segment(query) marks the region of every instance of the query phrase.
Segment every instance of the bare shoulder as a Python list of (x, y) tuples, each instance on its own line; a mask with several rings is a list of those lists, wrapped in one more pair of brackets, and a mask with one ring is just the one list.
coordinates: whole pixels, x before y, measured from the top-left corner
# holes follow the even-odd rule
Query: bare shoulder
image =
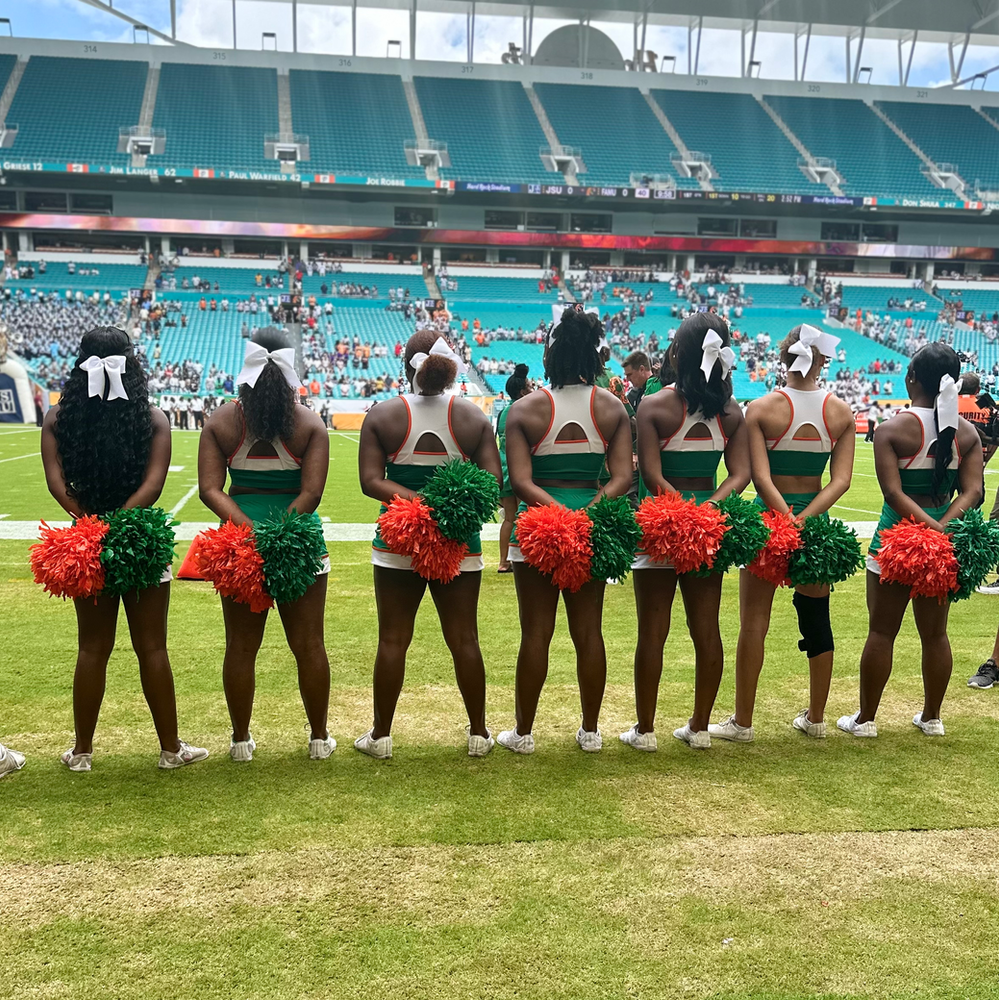
[(311, 431), (319, 429), (325, 430), (326, 429), (321, 417), (308, 406), (297, 405), (295, 421), (298, 426)]
[(826, 414), (827, 422), (842, 424), (844, 428), (853, 423), (855, 418), (852, 409), (848, 403), (834, 393), (830, 392), (826, 402), (827, 412)]
[(53, 427), (60, 411), (60, 404), (55, 404), (49, 408), (45, 415), (43, 422), (43, 430), (51, 430)]
[(466, 422), (481, 423), (488, 422), (488, 419), (482, 409), (477, 405), (469, 400), (459, 397), (454, 397), (453, 408), (454, 415)]
[(551, 411), (551, 402), (548, 393), (543, 390), (538, 390), (520, 398), (508, 406), (507, 427), (515, 425), (524, 420), (543, 415), (547, 418)]
[(154, 429), (162, 431), (162, 430), (170, 431), (170, 424), (169, 420), (163, 412), (158, 406), (150, 405), (150, 411)]
[(981, 448), (982, 441), (978, 431), (972, 423), (964, 418), (960, 416), (957, 437), (960, 451), (962, 455), (968, 453), (975, 447)]
[(375, 404), (365, 415), (364, 423), (367, 424), (370, 420), (372, 428), (378, 428), (397, 419), (404, 418), (408, 408), (401, 395)]

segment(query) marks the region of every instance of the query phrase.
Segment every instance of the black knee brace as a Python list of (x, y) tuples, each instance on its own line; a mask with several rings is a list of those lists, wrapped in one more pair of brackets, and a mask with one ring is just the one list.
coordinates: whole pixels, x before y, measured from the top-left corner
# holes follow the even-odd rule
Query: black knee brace
[(793, 596), (793, 603), (797, 613), (799, 629), (802, 639), (799, 643), (799, 649), (807, 654), (809, 659), (834, 650), (834, 643), (829, 614), (829, 597), (817, 598), (808, 597), (796, 591)]

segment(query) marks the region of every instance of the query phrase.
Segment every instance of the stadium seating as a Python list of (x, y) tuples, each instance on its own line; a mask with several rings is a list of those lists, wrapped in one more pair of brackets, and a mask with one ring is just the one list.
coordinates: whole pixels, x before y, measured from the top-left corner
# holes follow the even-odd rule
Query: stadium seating
[[(12, 288), (39, 288), (49, 290), (60, 290), (69, 289), (91, 292), (98, 290), (120, 291), (143, 287), (148, 272), (145, 265), (105, 263), (101, 260), (86, 264), (80, 263), (75, 265), (76, 273), (70, 275), (66, 262), (47, 262), (45, 275), (40, 274), (36, 263), (34, 279), (19, 280), (9, 283)], [(89, 270), (90, 274), (81, 273)]]
[(797, 165), (799, 153), (752, 96), (740, 94), (719, 94), (673, 90), (667, 91), (657, 90), (653, 95), (689, 149), (709, 152), (719, 176), (711, 183), (719, 191), (764, 191), (778, 193), (827, 193), (829, 188), (809, 182)]
[[(0, 93), (5, 86), (16, 63), (17, 59), (16, 55), (6, 54), (0, 54)], [(7, 119), (13, 123), (13, 119)]]
[(356, 272), (345, 271), (337, 274), (328, 273), (324, 278), (315, 273), (311, 276), (303, 275), (303, 292), (307, 295), (312, 294), (322, 298), (321, 288), (324, 283), (330, 291), (329, 297), (333, 297), (333, 289), (337, 286), (345, 283), (377, 288), (378, 292), (377, 300), (382, 301), (389, 299), (389, 288), (409, 288), (411, 299), (420, 300), (427, 298), (425, 283), (421, 275), (415, 274), (394, 275), (390, 273)]
[[(193, 299), (184, 299), (183, 310), (189, 322), (186, 326), (163, 327), (160, 340), (161, 362), (179, 362), (192, 358), (203, 362), (206, 372), (213, 363), (222, 371), (234, 375), (241, 369), (246, 343), (240, 333), (245, 322), (251, 329), (272, 325), (265, 311), (253, 316), (246, 313), (198, 310)], [(177, 319), (178, 313), (171, 313), (168, 318)], [(147, 352), (152, 356), (152, 345)]]
[(876, 104), (891, 119), (936, 163), (956, 163), (960, 174), (973, 192), (978, 180), (984, 190), (999, 191), (999, 158), (995, 155), (999, 149), (999, 131), (970, 107), (921, 103), (880, 101)]
[(539, 292), (537, 280), (528, 278), (452, 276), (458, 283), (458, 291), (449, 293), (449, 298), (462, 301), (517, 302), (557, 302), (557, 292)]
[[(117, 154), (119, 128), (138, 124), (148, 69), (144, 62), (33, 56), (28, 62), (6, 119), (19, 125), (19, 133), (8, 155), (46, 162), (73, 162), (127, 165), (130, 161), (127, 154)], [(203, 104), (191, 101), (195, 109), (206, 118)]]
[(832, 158), (844, 179), (843, 191), (854, 196), (871, 195), (893, 197), (939, 197), (940, 193), (920, 172), (922, 161), (860, 100), (826, 98), (780, 97), (766, 95), (766, 100), (815, 157)]
[(627, 186), (633, 173), (670, 175), (676, 178), (678, 187), (698, 187), (696, 180), (679, 178), (670, 160), (677, 152), (671, 140), (639, 91), (629, 87), (582, 86), (540, 83), (535, 89), (562, 144), (579, 148), (588, 171), (579, 177), (582, 184)]
[(348, 74), (335, 72), (291, 70), (289, 79), (294, 128), (297, 133), (308, 134), (310, 141), (310, 159), (307, 165), (310, 170), (362, 176), (382, 176), (390, 178), (418, 178), (426, 176), (422, 168), (407, 165), (404, 143), (416, 137), (400, 77), (376, 74)]
[[(857, 286), (844, 284), (843, 293), (843, 304), (852, 314), (858, 307), (865, 311), (870, 310), (879, 314), (908, 315), (929, 317), (941, 309), (943, 303), (919, 288), (892, 286)], [(906, 310), (902, 308), (891, 310), (887, 309), (887, 302), (890, 296), (903, 302), (908, 299), (926, 303), (925, 310)]]
[(940, 298), (945, 303), (949, 301), (960, 301), (965, 309), (975, 310), (976, 314), (986, 313), (990, 316), (999, 310), (999, 286), (992, 288), (950, 290), (946, 289), (940, 290)]
[(539, 156), (539, 148), (548, 143), (522, 85), (518, 82), (427, 78), (417, 77), (414, 81), (428, 132), (432, 139), (447, 142), (452, 167), (441, 172), (442, 176), (463, 180), (488, 180), (511, 183), (550, 183), (559, 181), (559, 175), (546, 172)]
[(153, 125), (166, 130), (165, 155), (150, 158), (150, 163), (191, 168), (216, 168), (276, 173), (280, 170), (277, 161), (264, 157), (264, 136), (278, 132), (277, 73), (272, 69), (164, 63), (161, 68)]
[[(179, 291), (185, 278), (189, 281), (196, 276), (203, 282), (208, 281), (213, 289), (215, 282), (219, 282), (219, 290), (216, 294), (233, 294), (248, 295), (253, 292), (258, 295), (277, 294), (288, 289), (288, 278), (279, 274), (275, 260), (262, 260), (259, 267), (251, 269), (220, 266), (212, 263), (204, 263), (204, 258), (183, 257), (179, 266), (173, 270)], [(282, 281), (282, 287), (267, 288), (263, 281), (267, 276), (271, 276), (272, 286), (279, 277)], [(261, 285), (257, 286), (255, 278), (257, 274), (261, 274)], [(163, 292), (169, 297), (173, 292)], [(170, 273), (164, 272), (165, 277)]]

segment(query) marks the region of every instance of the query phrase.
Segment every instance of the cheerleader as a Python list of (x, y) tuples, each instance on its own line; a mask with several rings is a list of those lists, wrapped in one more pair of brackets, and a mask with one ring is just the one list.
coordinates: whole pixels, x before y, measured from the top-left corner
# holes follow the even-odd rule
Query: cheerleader
[[(942, 532), (950, 521), (980, 504), (983, 497), (983, 457), (980, 437), (971, 423), (958, 416), (960, 361), (953, 349), (942, 343), (930, 343), (913, 356), (905, 379), (912, 405), (878, 427), (874, 439), (875, 467), (885, 503), (867, 560), (867, 599), (869, 614), (869, 633), (860, 662), (860, 709), (856, 714), (839, 718), (837, 727), (857, 737), (877, 737), (875, 716), (892, 668), (893, 646), (910, 599), (910, 588), (896, 583), (881, 584), (877, 554), (881, 546), (881, 533), (908, 517)], [(940, 710), (952, 671), (952, 654), (947, 631), (949, 604), (930, 597), (912, 598), (913, 613), (921, 644), (924, 697), (922, 711), (913, 717), (913, 724), (929, 737), (945, 735)]]
[[(217, 408), (206, 423), (200, 440), (198, 472), (201, 501), (221, 519), (241, 526), (290, 510), (314, 516), (322, 497), (329, 467), (329, 436), (319, 415), (296, 401), (301, 383), (294, 367), (296, 354), (285, 333), (272, 327), (258, 330), (246, 347), (244, 365), (236, 380), (240, 399)], [(277, 605), (285, 636), (296, 661), (301, 694), (310, 729), (309, 758), (327, 759), (337, 745), (327, 728), (330, 675), (324, 640), (324, 619), (329, 561), (326, 555), (321, 571), (301, 599)], [(249, 729), (255, 693), (255, 666), (267, 619), (267, 611), (252, 611), (249, 606), (224, 596), (221, 600), (226, 636), (222, 681), (232, 724), (230, 758), (235, 762), (251, 762), (256, 745)], [(228, 472), (230, 480), (229, 494), (224, 489)]]
[[(439, 466), (454, 460), (470, 461), (502, 480), (502, 468), (491, 423), (477, 406), (450, 393), (458, 374), (468, 369), (445, 339), (430, 331), (420, 331), (410, 338), (404, 352), (407, 378), (415, 391), (376, 406), (366, 415), (360, 435), (359, 475), (362, 492), (387, 506), (396, 496), (413, 499)], [(485, 672), (478, 639), (477, 612), (483, 560), (479, 535), (470, 538), (460, 574), (448, 584), (426, 579), (413, 570), (410, 558), (392, 553), (378, 532), (373, 543), (372, 560), (379, 635), (374, 671), (374, 717), (372, 727), (353, 744), (358, 751), (382, 760), (392, 757), (392, 722), (404, 680), (407, 651), (412, 639), (416, 615), (428, 586), (439, 616), (443, 635), (453, 659), (457, 681), (468, 716), (468, 756), (483, 757), (494, 747), (494, 740), (485, 723)]]
[[(520, 509), (557, 502), (575, 510), (586, 508), (604, 496), (625, 496), (632, 485), (632, 443), (630, 422), (623, 405), (612, 393), (594, 385), (603, 368), (598, 349), (603, 330), (597, 318), (569, 308), (547, 336), (544, 357), (545, 375), (552, 387), (530, 395), (509, 407), (506, 442), (511, 484), (521, 503)], [(516, 728), (498, 734), (500, 745), (524, 755), (534, 752), (533, 726), (540, 694), (546, 678), (560, 592), (550, 578), (524, 562), (515, 534), (510, 547), (519, 605), (522, 636), (516, 671)], [(605, 580), (590, 580), (577, 593), (563, 592), (570, 634), (575, 648), (583, 721), (575, 737), (583, 751), (596, 752), (603, 747), (598, 718), (606, 682), (606, 658), (601, 625)], [(606, 461), (610, 479), (603, 487), (598, 484)]]
[[(735, 361), (728, 326), (716, 313), (696, 313), (680, 325), (669, 351), (669, 366), (675, 373), (675, 384), (643, 399), (638, 411), (638, 458), (643, 481), (649, 493), (679, 492), (687, 499), (717, 503), (745, 488), (750, 480), (748, 437), (741, 409), (733, 397), (729, 371)], [(678, 577), (670, 565), (656, 562), (640, 551), (634, 563), (634, 583), (638, 617), (638, 638), (634, 669), (638, 722), (619, 738), (636, 749), (651, 752), (657, 749), (654, 723), (665, 641), (669, 633), (671, 612), (678, 580), (687, 614), (688, 629), (695, 648), (695, 691), (693, 715), (673, 736), (696, 749), (710, 748), (709, 719), (723, 671), (723, 649), (718, 625), (723, 575), (717, 572), (703, 578), (686, 573)], [(716, 472), (723, 455), (728, 475), (718, 486)]]
[[(780, 345), (781, 359), (787, 368), (787, 386), (750, 403), (746, 416), (753, 478), (759, 504), (777, 512), (792, 513), (799, 522), (814, 516), (825, 516), (850, 487), (855, 449), (855, 419), (848, 404), (818, 384), (823, 367), (834, 354), (840, 338), (804, 324), (793, 329)], [(736, 659), (736, 702), (734, 715), (722, 724), (709, 726), (709, 735), (736, 742), (749, 742), (754, 738), (753, 715), (775, 591), (775, 586), (744, 569), (740, 575), (740, 630)], [(832, 675), (834, 646), (829, 613), (829, 585), (796, 586), (793, 601), (802, 638), (798, 648), (809, 657), (810, 703), (792, 722), (794, 728), (811, 738), (825, 738), (824, 714)], [(828, 463), (831, 477), (824, 487), (821, 479)]]
[[(83, 336), (78, 359), (67, 380), (59, 404), (50, 409), (44, 419), (41, 442), (42, 457), (48, 489), (57, 502), (74, 518), (126, 508), (149, 507), (158, 501), (167, 475), (171, 452), (170, 425), (164, 414), (149, 402), (146, 378), (126, 332), (113, 327), (97, 327)], [(119, 596), (107, 594), (74, 601), (78, 627), (78, 653), (73, 689), (75, 743), (60, 759), (73, 772), (91, 771), (94, 734), (105, 691), (107, 664), (115, 643), (119, 603), (124, 606), (133, 648), (137, 655), (142, 690), (151, 711), (161, 750), (158, 767), (169, 770), (206, 759), (209, 751), (189, 745), (178, 738), (175, 693), (166, 640), (172, 566), (166, 564), (158, 585)]]
[(24, 755), (12, 749), (0, 744), (0, 779), (24, 767), (26, 759)]
[[(512, 566), (509, 559), (509, 545), (516, 517), (518, 503), (510, 484), (506, 453), (506, 419), (510, 408), (509, 403), (499, 414), (496, 427), (498, 447), (503, 474), (503, 483), (501, 491), (501, 502), (503, 513), (503, 521), (500, 528), (499, 547), (500, 553), (498, 573), (512, 573)], [(506, 384), (506, 391), (510, 404), (533, 391), (534, 386), (526, 379), (530, 368), (525, 364), (518, 364)]]

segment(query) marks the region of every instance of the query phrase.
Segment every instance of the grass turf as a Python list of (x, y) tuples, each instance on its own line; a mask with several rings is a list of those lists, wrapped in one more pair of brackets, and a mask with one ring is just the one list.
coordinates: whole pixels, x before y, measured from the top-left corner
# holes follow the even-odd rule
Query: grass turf
[[(539, 715), (536, 756), (465, 757), (462, 708), (431, 602), (421, 610), (396, 724), (394, 760), (380, 763), (355, 754), (348, 743), (370, 724), (370, 674), (376, 631), (366, 543), (333, 543), (326, 637), (333, 665), (330, 729), (342, 745), (328, 762), (309, 762), (293, 663), (274, 615), (258, 662), (254, 763), (238, 768), (226, 758), (228, 722), (220, 679), (223, 632), (218, 602), (206, 584), (173, 584), (170, 642), (184, 738), (211, 748), (211, 760), (180, 772), (156, 771), (156, 745), (124, 629), (112, 660), (92, 774), (69, 775), (55, 759), (72, 742), (71, 687), (76, 628), (72, 609), (44, 597), (26, 570), (27, 542), (0, 542), (2, 739), (30, 756), (26, 770), (0, 783), (0, 889), (9, 935), (0, 956), (0, 997), (342, 997), (385, 994), (395, 997), (995, 997), (999, 962), (980, 930), (993, 920), (999, 864), (988, 846), (999, 820), (998, 781), (980, 747), (991, 745), (999, 710), (994, 692), (974, 693), (962, 684), (991, 648), (998, 604), (977, 595), (951, 612), (956, 679), (944, 706), (948, 736), (929, 741), (909, 724), (921, 701), (918, 642), (910, 617), (899, 640), (877, 741), (807, 741), (788, 726), (805, 701), (807, 678), (788, 594), (777, 597), (757, 716), (758, 742), (695, 753), (668, 737), (691, 708), (693, 655), (678, 605), (666, 653), (655, 755), (637, 754), (613, 738), (634, 720), (631, 681), (635, 618), (631, 584), (608, 588), (604, 623), (609, 669), (602, 755), (581, 755), (572, 740), (579, 714), (571, 646), (561, 618)], [(512, 578), (485, 572), (479, 623), (489, 682), (488, 718), (493, 729), (512, 724), (517, 625)], [(829, 720), (856, 708), (857, 662), (867, 629), (862, 574), (837, 589), (832, 602), (838, 649)], [(373, 520), (373, 505), (356, 492), (354, 435), (333, 435), (333, 473), (320, 514), (345, 522)], [(0, 510), (14, 519), (54, 518), (36, 459), (6, 463)], [(164, 504), (175, 505), (194, 482), (196, 436), (178, 434)], [(722, 627), (728, 663), (715, 717), (733, 705), (731, 666), (737, 630), (737, 580), (725, 582)], [(840, 516), (871, 521), (879, 508), (875, 482), (858, 475)], [(31, 452), (35, 432), (0, 433), (0, 459)], [(188, 521), (211, 518), (194, 497), (179, 512)], [(860, 447), (857, 473), (872, 473), (869, 448)], [(495, 565), (496, 545), (486, 544), (487, 566)]]

